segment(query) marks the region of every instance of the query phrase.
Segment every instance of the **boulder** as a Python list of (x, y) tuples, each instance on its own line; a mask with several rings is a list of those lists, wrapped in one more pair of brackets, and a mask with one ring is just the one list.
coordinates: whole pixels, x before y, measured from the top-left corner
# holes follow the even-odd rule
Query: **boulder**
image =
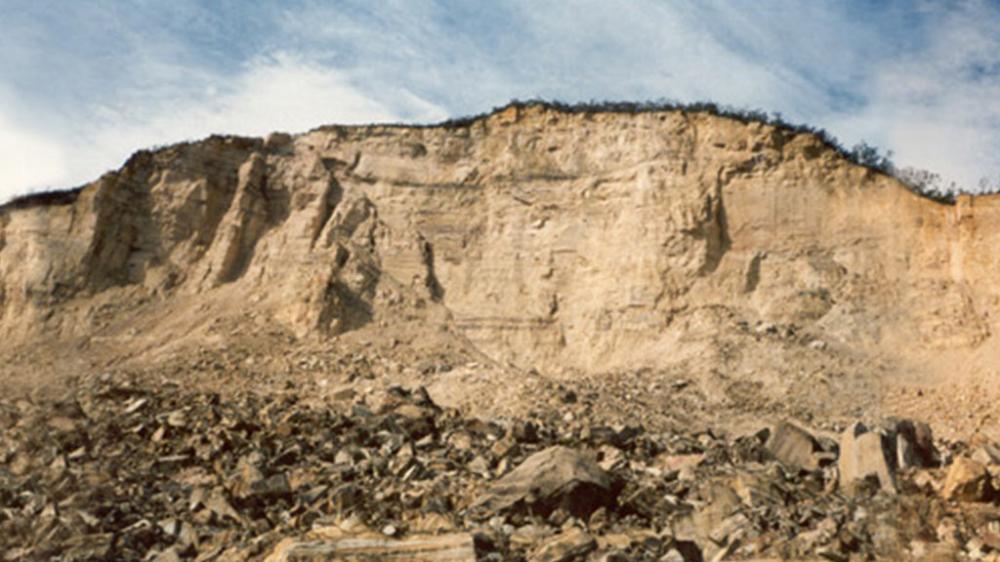
[(477, 560), (472, 535), (465, 533), (440, 535), (416, 535), (403, 539), (392, 539), (375, 536), (364, 536), (348, 537), (331, 540), (281, 541), (265, 562), (317, 562), (331, 560), (350, 562), (375, 562), (383, 560), (418, 562), (473, 562)]
[(688, 542), (697, 546), (698, 556), (710, 559), (727, 550), (729, 546), (740, 540), (749, 522), (740, 512), (742, 507), (741, 499), (726, 479), (720, 478), (703, 484), (697, 494), (700, 500), (704, 502), (702, 507), (692, 513), (674, 518), (671, 523), (671, 530), (674, 540)]
[(967, 501), (972, 502), (989, 500), (992, 493), (991, 475), (983, 464), (965, 457), (956, 457), (948, 471), (941, 492), (942, 497), (949, 500)]
[(896, 451), (895, 442), (882, 433), (870, 430), (861, 423), (855, 423), (842, 434), (840, 442), (840, 455), (838, 463), (839, 475), (839, 484), (842, 490), (849, 495), (853, 495), (866, 481), (875, 481), (882, 490), (893, 493), (897, 490), (896, 475)]
[(939, 466), (939, 455), (933, 443), (933, 432), (928, 424), (911, 420), (889, 419), (881, 424), (880, 429), (889, 441), (895, 443), (895, 449), (896, 465), (898, 469), (919, 468), (927, 468)]
[(998, 447), (992, 443), (984, 443), (974, 448), (970, 456), (972, 459), (984, 465), (993, 465), (1000, 464), (1000, 447)]
[(491, 485), (486, 492), (475, 501), (474, 507), (489, 514), (504, 510), (520, 507), (546, 516), (556, 509), (561, 508), (577, 516), (586, 517), (600, 506), (612, 506), (617, 492), (610, 476), (592, 459), (585, 455), (563, 446), (553, 446), (532, 455), (508, 474)]
[(529, 560), (533, 562), (568, 562), (581, 559), (597, 547), (597, 542), (593, 537), (580, 529), (573, 528), (546, 540), (533, 552)]
[(855, 423), (842, 434), (840, 444), (839, 468), (841, 489), (850, 494), (856, 492), (859, 485), (866, 481), (876, 481), (882, 490), (892, 492), (898, 489), (896, 478), (897, 472), (902, 469), (934, 467), (939, 463), (939, 456), (933, 444), (932, 432), (927, 424), (910, 420), (888, 419), (871, 430), (861, 423)]
[(788, 422), (781, 422), (772, 433), (766, 445), (767, 450), (780, 462), (789, 469), (810, 471), (819, 468), (819, 460), (815, 454), (821, 451), (819, 444), (812, 434), (800, 427)]

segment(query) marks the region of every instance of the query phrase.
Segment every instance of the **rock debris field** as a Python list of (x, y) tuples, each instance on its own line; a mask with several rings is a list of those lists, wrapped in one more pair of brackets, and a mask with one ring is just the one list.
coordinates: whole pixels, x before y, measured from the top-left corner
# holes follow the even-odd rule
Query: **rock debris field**
[(929, 426), (904, 420), (887, 420), (870, 428), (857, 423), (835, 434), (783, 422), (743, 435), (650, 432), (639, 426), (586, 426), (569, 430), (555, 411), (547, 418), (486, 420), (436, 406), (422, 388), (390, 387), (381, 395), (315, 403), (291, 390), (282, 394), (214, 393), (108, 374), (73, 381), (63, 397), (44, 400), (6, 399), (0, 405), (0, 548), (5, 560), (299, 561), (330, 560), (495, 561), (817, 559), (1000, 560), (1000, 509), (997, 504), (1000, 451), (993, 444), (936, 441)]

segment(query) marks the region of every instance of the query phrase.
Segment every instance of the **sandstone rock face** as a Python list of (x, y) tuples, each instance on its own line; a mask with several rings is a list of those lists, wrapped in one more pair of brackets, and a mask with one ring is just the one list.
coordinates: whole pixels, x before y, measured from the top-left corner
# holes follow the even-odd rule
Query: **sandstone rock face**
[[(727, 355), (713, 336), (720, 326), (742, 322), (787, 327), (906, 368), (985, 370), (995, 363), (1000, 234), (1000, 197), (964, 197), (951, 207), (916, 196), (892, 179), (851, 164), (812, 135), (700, 113), (571, 113), (531, 106), (513, 107), (463, 125), (431, 127), (324, 127), (299, 136), (273, 135), (264, 140), (217, 137), (135, 155), (121, 168), (82, 188), (75, 197), (7, 206), (0, 214), (0, 334), (10, 349), (48, 338), (76, 338), (109, 332), (127, 316), (132, 330), (149, 341), (144, 353), (202, 329), (216, 316), (254, 311), (301, 336), (324, 338), (382, 321), (419, 317), (443, 325), (491, 359), (518, 367), (595, 372), (670, 365), (704, 358), (726, 362), (736, 375), (780, 364), (789, 351), (779, 345), (765, 354)], [(823, 345), (804, 352), (821, 358)]]

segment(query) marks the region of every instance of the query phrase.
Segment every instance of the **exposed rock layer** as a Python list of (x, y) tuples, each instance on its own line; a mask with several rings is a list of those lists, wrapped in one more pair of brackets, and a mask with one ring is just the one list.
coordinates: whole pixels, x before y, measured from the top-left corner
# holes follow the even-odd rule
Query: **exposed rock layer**
[[(512, 107), (460, 127), (327, 127), (297, 136), (275, 134), (264, 140), (219, 137), (134, 155), (124, 167), (84, 187), (76, 197), (0, 210), (0, 335), (10, 348), (45, 338), (89, 337), (128, 315), (134, 329), (153, 338), (171, 324), (160, 316), (142, 322), (146, 307), (170, 302), (204, 311), (191, 326), (228, 313), (218, 302), (265, 313), (300, 336), (326, 337), (382, 321), (419, 317), (451, 328), (492, 359), (518, 366), (595, 372), (628, 368), (660, 368), (710, 354), (736, 372), (779, 363), (787, 350), (765, 357), (732, 357), (710, 336), (719, 326), (740, 323), (788, 328), (823, 343), (933, 371), (986, 369), (995, 357), (1000, 197), (965, 197), (948, 206), (916, 196), (892, 179), (849, 162), (812, 135), (700, 113), (564, 113), (542, 107)], [(962, 353), (962, 367), (947, 358), (934, 364), (931, 353)]]

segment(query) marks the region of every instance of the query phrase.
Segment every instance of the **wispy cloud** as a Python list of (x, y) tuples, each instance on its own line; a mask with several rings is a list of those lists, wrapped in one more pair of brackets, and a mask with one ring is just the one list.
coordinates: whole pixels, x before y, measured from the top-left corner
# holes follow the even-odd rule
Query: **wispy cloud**
[(167, 7), (151, 2), (44, 3), (31, 0), (7, 0), (0, 38), (0, 198), (31, 188), (77, 184), (117, 165), (134, 149), (214, 133), (263, 134), (270, 130), (302, 130), (330, 122), (429, 121), (482, 111), (513, 98), (707, 100), (780, 112), (791, 119), (825, 127), (849, 144), (865, 139), (895, 151), (898, 163), (933, 169), (968, 186), (1000, 169), (1000, 7), (987, 1), (814, 3), (768, 1), (749, 4), (719, 0), (576, 0), (558, 3), (523, 0), (471, 3), (458, 0), (294, 1), (266, 5), (180, 0)]
[[(0, 201), (29, 187), (39, 185), (55, 185), (65, 180), (68, 172), (65, 166), (66, 156), (64, 148), (61, 143), (36, 132), (29, 127), (0, 112)], [(10, 98), (0, 93), (0, 107), (7, 107), (5, 100)]]
[(919, 47), (873, 66), (872, 78), (859, 87), (867, 102), (859, 111), (839, 115), (833, 125), (834, 131), (844, 135), (864, 136), (894, 150), (899, 162), (936, 171), (962, 185), (975, 187), (981, 177), (1000, 178), (1000, 33), (1000, 8), (994, 3), (971, 2), (958, 5), (926, 8), (928, 23)]
[[(206, 83), (201, 91), (188, 93), (178, 99), (157, 100), (147, 105), (140, 115), (133, 110), (119, 113), (110, 108), (104, 118), (106, 124), (95, 136), (98, 145), (127, 150), (140, 146), (202, 137), (216, 132), (260, 136), (272, 131), (303, 131), (324, 123), (340, 123), (353, 124), (395, 120), (399, 118), (395, 110), (372, 99), (354, 87), (348, 76), (340, 72), (315, 65), (281, 52), (250, 61), (242, 72), (232, 78)], [(419, 118), (429, 120), (443, 119), (448, 115), (445, 111), (401, 91), (396, 107), (405, 107)]]

